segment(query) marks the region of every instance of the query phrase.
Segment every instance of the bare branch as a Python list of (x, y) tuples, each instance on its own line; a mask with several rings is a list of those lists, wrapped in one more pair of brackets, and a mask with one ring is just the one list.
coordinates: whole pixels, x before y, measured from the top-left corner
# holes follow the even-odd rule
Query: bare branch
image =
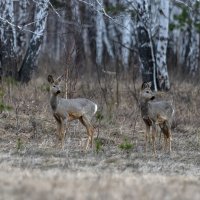
[(97, 12), (102, 14), (112, 21), (114, 24), (118, 25), (123, 28), (129, 30), (127, 31), (131, 31), (129, 29), (118, 22), (112, 17), (108, 14), (107, 13), (105, 10), (105, 9), (101, 3), (100, 4), (99, 0), (96, 0), (96, 2), (100, 5), (101, 9), (101, 10), (96, 9), (96, 5), (91, 3), (86, 2), (88, 1), (82, 0), (77, 0), (82, 3), (83, 3), (92, 7), (94, 11), (95, 10)]
[(111, 76), (116, 75), (116, 72), (114, 72), (106, 70), (106, 71), (102, 69), (102, 72), (108, 75), (113, 75)]
[(96, 0), (97, 2), (100, 6), (102, 10), (104, 15), (110, 19), (113, 20), (113, 18), (107, 14), (103, 6), (99, 1), (100, 0)]
[[(19, 26), (21, 25), (16, 25), (12, 23), (6, 19), (5, 19), (1, 17), (0, 16), (0, 20), (4, 22), (5, 23), (9, 24), (9, 25), (18, 29), (21, 31), (31, 32), (32, 33), (37, 35), (41, 35), (42, 34), (35, 33), (35, 32), (28, 29), (23, 28), (27, 25)], [(35, 23), (37, 22), (33, 22), (31, 23)], [(28, 25), (30, 25), (29, 23)]]
[(49, 0), (49, 3), (53, 10), (58, 16), (60, 18), (61, 17), (60, 14), (59, 14)]

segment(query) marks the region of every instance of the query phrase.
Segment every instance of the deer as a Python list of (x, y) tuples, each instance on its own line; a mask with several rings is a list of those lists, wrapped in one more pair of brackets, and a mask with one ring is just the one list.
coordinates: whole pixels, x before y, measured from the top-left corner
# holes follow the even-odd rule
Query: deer
[(74, 120), (79, 120), (81, 123), (86, 129), (88, 137), (85, 149), (86, 151), (88, 148), (90, 144), (92, 148), (93, 143), (93, 139), (94, 129), (91, 123), (91, 120), (97, 111), (97, 104), (96, 104), (90, 100), (85, 98), (81, 98), (67, 99), (60, 97), (59, 95), (61, 92), (61, 86), (62, 76), (58, 77), (55, 81), (52, 75), (48, 75), (47, 79), (51, 86), (50, 92), (51, 94), (50, 99), (50, 103), (53, 114), (54, 119), (55, 118), (57, 125), (57, 137), (61, 142), (62, 149), (63, 147), (65, 135), (66, 132), (63, 130), (68, 127), (68, 123)]
[(173, 102), (162, 100), (159, 101), (155, 100), (155, 93), (151, 90), (151, 86), (152, 86), (151, 82), (145, 82), (142, 84), (140, 98), (141, 115), (144, 122), (146, 126), (145, 137), (145, 152), (147, 152), (147, 145), (148, 135), (150, 139), (150, 128), (152, 128), (152, 145), (154, 154), (156, 157), (155, 137), (156, 139), (157, 126), (159, 126), (161, 131), (164, 135), (164, 140), (165, 144), (164, 147), (165, 151), (167, 151), (167, 147), (168, 145), (169, 149), (168, 151), (170, 155), (171, 151), (171, 141), (172, 139), (171, 126), (174, 114), (174, 109), (172, 103)]

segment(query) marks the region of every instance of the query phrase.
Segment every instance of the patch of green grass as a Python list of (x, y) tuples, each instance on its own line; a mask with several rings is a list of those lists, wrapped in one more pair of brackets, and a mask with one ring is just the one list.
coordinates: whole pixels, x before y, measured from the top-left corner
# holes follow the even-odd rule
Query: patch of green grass
[(104, 118), (102, 113), (99, 111), (97, 111), (96, 114), (96, 119), (99, 121), (103, 120), (103, 118)]
[(99, 139), (95, 139), (95, 150), (97, 154), (102, 150), (102, 146), (103, 144), (101, 140)]
[(5, 81), (7, 85), (12, 85), (13, 86), (18, 84), (18, 82), (16, 81), (17, 80), (12, 77), (7, 77), (3, 79), (5, 80), (3, 81)]
[(8, 111), (12, 110), (12, 106), (8, 105), (3, 102), (4, 91), (0, 88), (0, 113), (7, 110)]
[(126, 139), (124, 139), (124, 142), (119, 145), (119, 147), (122, 151), (126, 151), (129, 152), (132, 148), (133, 150), (134, 145), (131, 143)]
[(23, 148), (23, 144), (21, 140), (21, 138), (18, 138), (16, 142), (16, 147), (17, 151), (19, 151)]
[(4, 104), (3, 102), (0, 102), (0, 113), (4, 111), (9, 111), (13, 109), (12, 106)]

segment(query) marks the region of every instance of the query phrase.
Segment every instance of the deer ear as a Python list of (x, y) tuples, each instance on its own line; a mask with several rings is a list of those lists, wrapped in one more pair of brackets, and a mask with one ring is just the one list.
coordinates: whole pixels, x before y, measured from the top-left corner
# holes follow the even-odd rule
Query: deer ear
[(53, 82), (54, 84), (54, 80), (52, 75), (48, 75), (48, 79), (47, 77), (48, 82), (52, 84)]
[(145, 89), (146, 84), (147, 83), (143, 82), (141, 88), (142, 90)]
[(141, 85), (141, 89), (150, 88), (151, 88), (152, 84), (151, 82), (143, 82), (142, 87)]
[(151, 88), (152, 84), (152, 82), (147, 82), (149, 83), (146, 83), (148, 88)]

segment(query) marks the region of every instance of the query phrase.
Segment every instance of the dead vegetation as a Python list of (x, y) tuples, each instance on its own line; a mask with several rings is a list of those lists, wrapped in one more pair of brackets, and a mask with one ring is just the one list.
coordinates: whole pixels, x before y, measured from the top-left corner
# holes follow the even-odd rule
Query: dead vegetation
[[(44, 199), (62, 199), (66, 197), (73, 199), (128, 199), (139, 198), (144, 199), (148, 196), (152, 199), (160, 199), (165, 197), (171, 199), (189, 199), (192, 194), (194, 199), (198, 199), (199, 195), (200, 156), (199, 152), (200, 146), (200, 105), (199, 86), (195, 84), (174, 82), (166, 97), (173, 100), (176, 110), (172, 133), (172, 156), (165, 154), (161, 151), (161, 142), (158, 135), (156, 140), (158, 159), (153, 157), (150, 143), (148, 154), (144, 152), (145, 139), (144, 134), (145, 127), (141, 119), (137, 101), (140, 87), (140, 83), (136, 83), (134, 87), (121, 81), (117, 89), (106, 90), (106, 85), (99, 85), (98, 81), (92, 84), (87, 81), (77, 82), (76, 90), (73, 94), (74, 97), (85, 97), (91, 99), (99, 105), (99, 110), (93, 121), (95, 125), (95, 146), (85, 154), (83, 150), (88, 137), (84, 129), (77, 120), (70, 124), (63, 151), (55, 141), (56, 124), (51, 113), (49, 102), (49, 86), (45, 80), (41, 79), (32, 81), (29, 85), (23, 86), (16, 83), (6, 82), (1, 86), (0, 101), (5, 107), (1, 106), (0, 121), (0, 187), (1, 199), (27, 199), (27, 197), (39, 200), (42, 194)], [(116, 82), (112, 81), (110, 88), (116, 88)], [(165, 98), (164, 93), (157, 98)]]

